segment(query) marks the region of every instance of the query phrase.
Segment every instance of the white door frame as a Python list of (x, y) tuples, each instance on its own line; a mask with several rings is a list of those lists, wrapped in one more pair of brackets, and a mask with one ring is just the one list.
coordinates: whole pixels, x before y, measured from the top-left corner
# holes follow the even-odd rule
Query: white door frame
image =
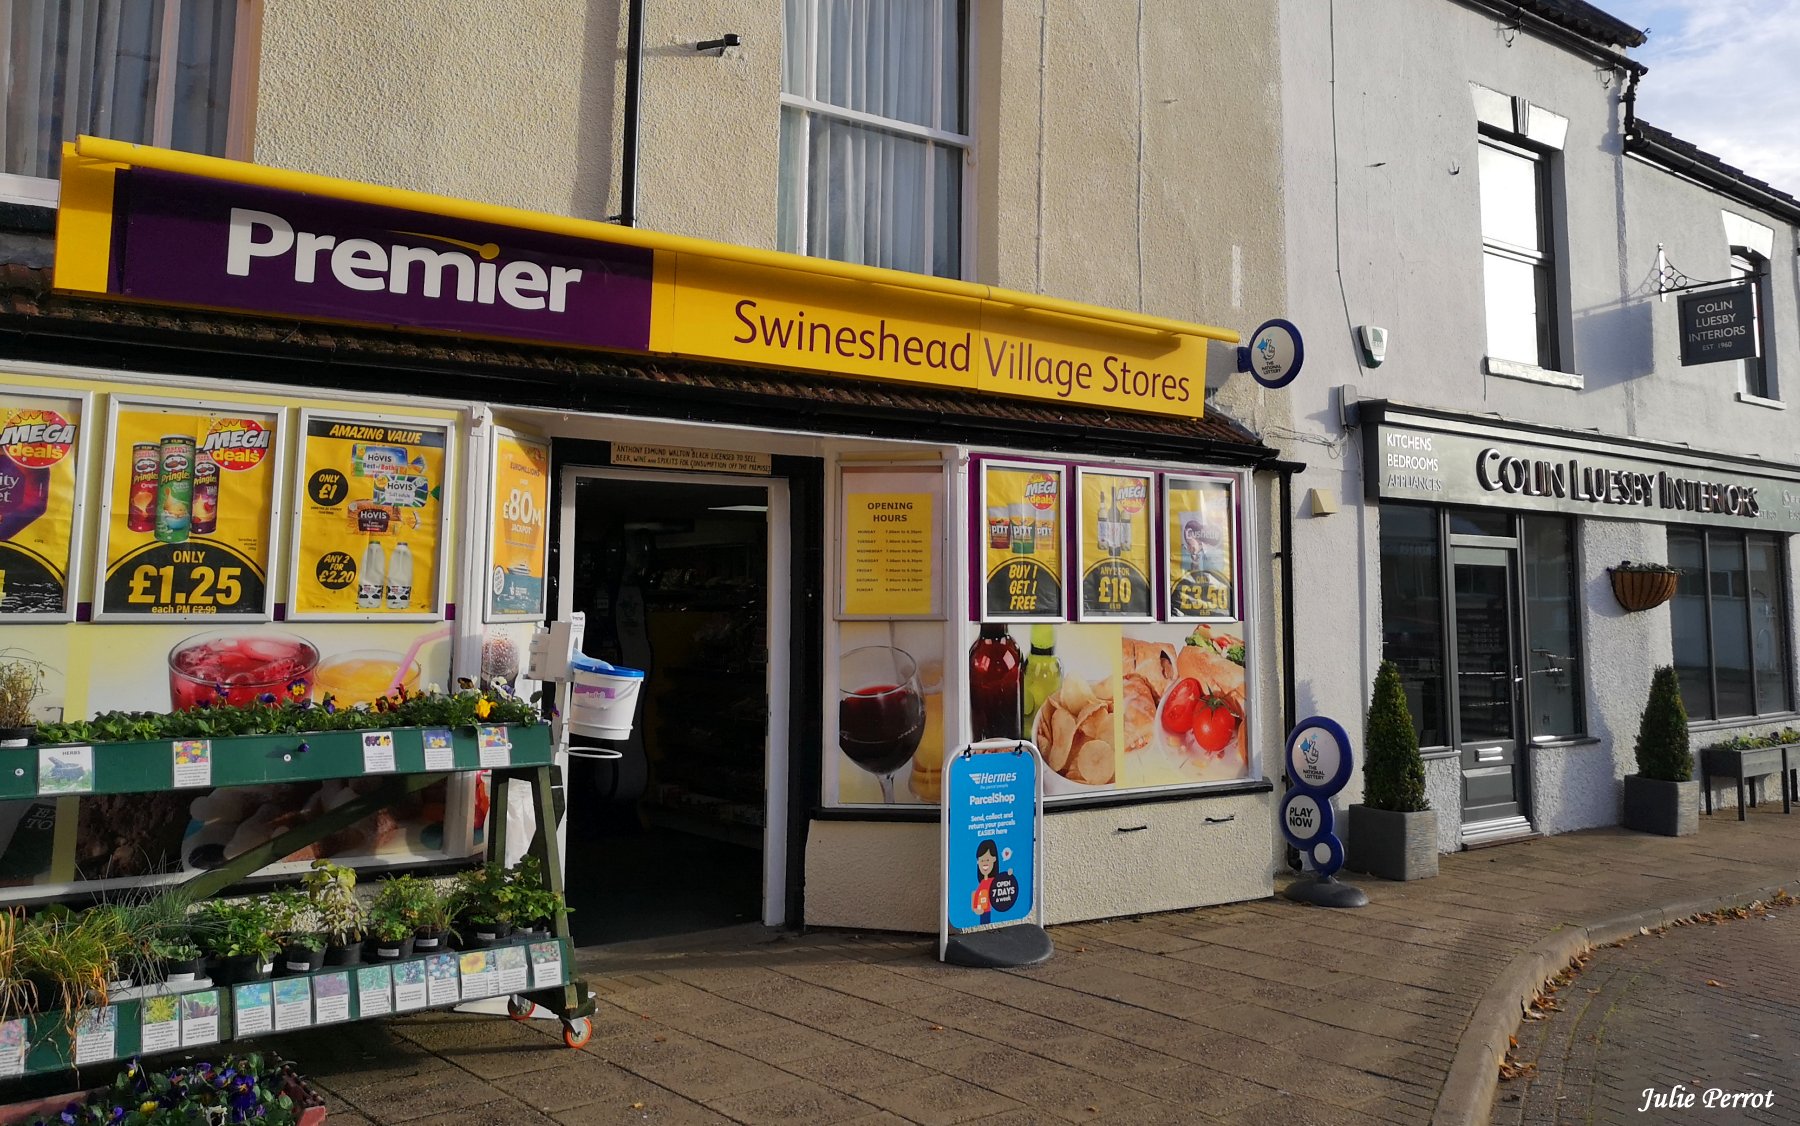
[(580, 480), (595, 479), (763, 489), (767, 498), (767, 639), (766, 694), (769, 712), (765, 749), (765, 814), (762, 923), (768, 927), (785, 924), (790, 714), (790, 662), (791, 614), (790, 503), (788, 483), (784, 478), (646, 471), (570, 464), (562, 469), (559, 544), (559, 611), (568, 604), (572, 591), (575, 548), (575, 499)]

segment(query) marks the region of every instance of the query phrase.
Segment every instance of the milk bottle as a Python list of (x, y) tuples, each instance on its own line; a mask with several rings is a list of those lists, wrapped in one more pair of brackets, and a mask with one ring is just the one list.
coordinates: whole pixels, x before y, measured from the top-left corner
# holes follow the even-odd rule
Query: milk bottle
[(357, 606), (362, 609), (379, 609), (382, 604), (388, 570), (385, 552), (379, 543), (371, 539), (365, 548), (359, 566)]

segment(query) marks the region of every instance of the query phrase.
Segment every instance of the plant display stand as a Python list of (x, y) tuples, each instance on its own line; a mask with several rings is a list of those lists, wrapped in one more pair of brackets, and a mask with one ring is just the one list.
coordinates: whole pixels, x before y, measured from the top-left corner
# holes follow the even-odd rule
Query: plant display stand
[[(197, 900), (216, 895), (266, 866), (346, 828), (457, 771), (492, 770), (490, 855), (505, 856), (509, 780), (528, 783), (540, 827), (530, 846), (549, 891), (561, 894), (561, 864), (553, 825), (553, 749), (547, 724), (465, 730), (398, 727), (387, 731), (352, 731), (0, 749), (0, 799), (159, 792), (180, 789), (353, 778), (381, 778), (376, 789), (190, 879), (181, 886)], [(217, 985), (205, 980), (119, 991), (104, 1008), (83, 1011), (73, 1030), (61, 1012), (42, 1013), (0, 1026), (0, 1077), (54, 1072), (128, 1057), (503, 996), (515, 1015), (541, 1004), (563, 1021), (565, 1043), (577, 1049), (590, 1040), (593, 1003), (583, 982), (574, 980), (566, 912), (556, 912), (549, 935), (526, 935), (491, 948), (422, 955), (404, 960), (324, 969), (245, 984)]]

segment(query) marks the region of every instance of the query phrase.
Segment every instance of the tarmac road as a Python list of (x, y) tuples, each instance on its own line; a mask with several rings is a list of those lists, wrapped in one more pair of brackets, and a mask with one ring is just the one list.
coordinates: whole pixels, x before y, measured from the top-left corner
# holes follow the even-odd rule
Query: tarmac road
[(1675, 927), (1594, 951), (1588, 966), (1557, 991), (1547, 1019), (1522, 1023), (1513, 1059), (1536, 1068), (1499, 1086), (1492, 1121), (1497, 1126), (1573, 1123), (1731, 1122), (1800, 1123), (1800, 907), (1788, 906), (1735, 918)]

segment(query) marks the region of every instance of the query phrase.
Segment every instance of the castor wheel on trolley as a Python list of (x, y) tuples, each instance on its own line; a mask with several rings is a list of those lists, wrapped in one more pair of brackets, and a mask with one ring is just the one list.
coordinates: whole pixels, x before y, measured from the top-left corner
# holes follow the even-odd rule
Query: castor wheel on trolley
[(580, 1050), (591, 1040), (593, 1033), (593, 1026), (591, 1020), (586, 1016), (565, 1022), (563, 1034), (564, 1043), (570, 1048)]
[(507, 1013), (512, 1020), (523, 1022), (529, 1020), (536, 1006), (533, 1002), (516, 997), (509, 997), (507, 1001)]

